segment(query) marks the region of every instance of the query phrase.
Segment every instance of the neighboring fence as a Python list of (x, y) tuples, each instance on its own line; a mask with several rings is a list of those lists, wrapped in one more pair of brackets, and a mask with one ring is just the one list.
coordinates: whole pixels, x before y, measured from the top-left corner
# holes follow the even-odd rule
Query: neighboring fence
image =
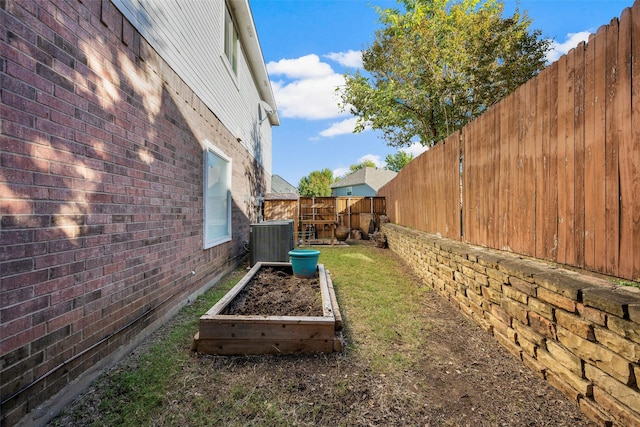
[[(620, 18), (603, 27), (585, 43), (578, 46), (463, 129), (458, 136), (454, 135), (415, 159), (393, 180), (379, 191), (378, 195), (386, 197), (391, 221), (431, 233), (488, 247), (511, 251), (628, 279), (640, 280), (640, 99), (640, 73), (635, 70), (640, 64), (640, 2), (625, 10)], [(454, 190), (455, 175), (460, 171), (463, 185)], [(458, 140), (462, 157), (462, 168), (456, 166), (459, 157)], [(462, 192), (461, 211), (454, 209)], [(453, 226), (462, 215), (462, 230)]]
[[(265, 220), (293, 219), (295, 223), (295, 230), (302, 232), (299, 225), (301, 218), (311, 218), (329, 220), (335, 219), (336, 223), (350, 228), (354, 230), (368, 231), (370, 219), (374, 219), (376, 228), (380, 226), (379, 220), (381, 215), (386, 215), (386, 203), (384, 197), (301, 197), (295, 200), (287, 199), (278, 199), (276, 195), (272, 195), (269, 199), (264, 200), (263, 213)], [(327, 234), (320, 237), (331, 238)], [(322, 208), (318, 207), (323, 204)]]

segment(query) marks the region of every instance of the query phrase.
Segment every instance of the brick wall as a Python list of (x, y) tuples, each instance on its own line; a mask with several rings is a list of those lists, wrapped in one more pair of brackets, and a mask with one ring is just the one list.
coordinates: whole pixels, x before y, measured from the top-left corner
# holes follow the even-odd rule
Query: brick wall
[(421, 279), (496, 338), (501, 345), (578, 405), (584, 413), (601, 426), (639, 426), (640, 420), (640, 289), (618, 286), (605, 278), (586, 275), (560, 268), (555, 265), (511, 254), (469, 245), (391, 224), (383, 224), (382, 229), (386, 236), (390, 249), (397, 253)]
[[(109, 1), (20, 1), (1, 2), (0, 57), (2, 135), (0, 141), (0, 362), (1, 426), (13, 425), (28, 414), (29, 423), (43, 423), (52, 410), (46, 403), (58, 392), (64, 393), (72, 381), (96, 375), (96, 369), (133, 343), (235, 265), (256, 213), (249, 197), (264, 193), (266, 174), (229, 131), (155, 53)], [(233, 159), (233, 241), (203, 251), (202, 221), (203, 215), (203, 154), (201, 142), (207, 138)]]

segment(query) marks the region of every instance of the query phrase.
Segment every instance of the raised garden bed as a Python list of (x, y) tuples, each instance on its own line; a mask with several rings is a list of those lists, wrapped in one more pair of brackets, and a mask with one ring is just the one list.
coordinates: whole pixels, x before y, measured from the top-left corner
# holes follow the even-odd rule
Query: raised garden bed
[[(200, 318), (199, 331), (194, 338), (194, 349), (201, 353), (225, 355), (312, 353), (327, 353), (343, 350), (342, 323), (330, 276), (322, 264), (318, 264), (316, 278), (294, 278), (291, 263), (265, 262), (258, 262), (226, 295)], [(296, 294), (300, 287), (314, 288), (317, 296), (300, 308), (299, 304), (305, 297)], [(267, 284), (258, 282), (268, 269), (272, 277)], [(281, 284), (273, 280), (274, 273), (284, 279)], [(261, 290), (251, 289), (255, 286)]]

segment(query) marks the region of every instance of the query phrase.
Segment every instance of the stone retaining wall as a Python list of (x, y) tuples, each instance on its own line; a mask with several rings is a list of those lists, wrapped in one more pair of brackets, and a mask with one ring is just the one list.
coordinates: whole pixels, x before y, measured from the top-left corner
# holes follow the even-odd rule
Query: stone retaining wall
[(640, 426), (640, 289), (616, 285), (612, 281), (568, 270), (542, 261), (462, 243), (387, 223), (382, 225), (389, 247), (409, 265), (421, 279), (496, 338), (501, 345), (578, 405), (587, 416), (601, 426)]

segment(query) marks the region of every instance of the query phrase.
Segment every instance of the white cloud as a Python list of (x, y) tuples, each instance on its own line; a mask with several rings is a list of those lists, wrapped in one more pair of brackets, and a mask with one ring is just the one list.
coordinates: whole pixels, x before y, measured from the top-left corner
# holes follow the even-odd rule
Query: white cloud
[(332, 171), (334, 177), (337, 178), (343, 177), (347, 175), (350, 171), (350, 169), (349, 168), (341, 167), (339, 168), (337, 168)]
[(344, 78), (338, 74), (331, 75), (318, 78), (309, 78), (296, 80), (289, 82), (280, 81), (272, 82), (272, 86), (278, 107), (279, 113), (284, 117), (317, 120), (334, 118), (343, 115), (338, 105), (339, 101), (339, 97), (335, 90), (336, 87), (344, 84)]
[(414, 143), (409, 146), (409, 147), (401, 149), (400, 151), (403, 151), (414, 156), (414, 157), (418, 157), (421, 154), (429, 149), (429, 147), (427, 146), (423, 146), (422, 144), (418, 143)]
[(341, 111), (339, 107), (339, 96), (335, 88), (345, 85), (344, 77), (334, 71), (330, 65), (321, 61), (317, 55), (313, 54), (293, 59), (283, 59), (277, 62), (269, 62), (266, 67), (271, 75), (283, 76), (282, 79), (271, 82), (279, 112), (282, 117), (316, 120), (336, 118), (348, 114)]
[(311, 54), (293, 59), (282, 59), (276, 62), (270, 61), (267, 65), (267, 70), (270, 75), (283, 75), (292, 79), (309, 79), (326, 77), (335, 74), (333, 70), (329, 64), (321, 62), (319, 56), (314, 54)]
[[(371, 154), (367, 154), (362, 156), (353, 163), (355, 165), (363, 163), (365, 161), (371, 161), (375, 164), (376, 168), (382, 168), (386, 166), (386, 163), (382, 160), (380, 155)], [(340, 167), (333, 170), (333, 176), (336, 177), (341, 178), (351, 173), (350, 167)]]
[(324, 56), (336, 62), (337, 62), (343, 66), (353, 68), (363, 68), (362, 53), (361, 51), (349, 50), (345, 52), (332, 52)]
[(359, 164), (365, 161), (371, 161), (375, 164), (377, 168), (382, 168), (386, 165), (385, 161), (381, 159), (382, 158), (378, 155), (371, 154), (367, 154), (359, 158), (356, 164)]
[(550, 50), (547, 54), (547, 59), (548, 63), (554, 62), (573, 48), (577, 47), (578, 44), (582, 41), (587, 41), (591, 33), (587, 31), (583, 31), (578, 33), (568, 33), (566, 38), (564, 42), (560, 43), (556, 41), (552, 41)]
[(339, 122), (332, 123), (330, 127), (320, 132), (318, 136), (325, 137), (332, 137), (340, 135), (349, 134), (353, 133), (357, 121), (357, 117), (352, 117)]

